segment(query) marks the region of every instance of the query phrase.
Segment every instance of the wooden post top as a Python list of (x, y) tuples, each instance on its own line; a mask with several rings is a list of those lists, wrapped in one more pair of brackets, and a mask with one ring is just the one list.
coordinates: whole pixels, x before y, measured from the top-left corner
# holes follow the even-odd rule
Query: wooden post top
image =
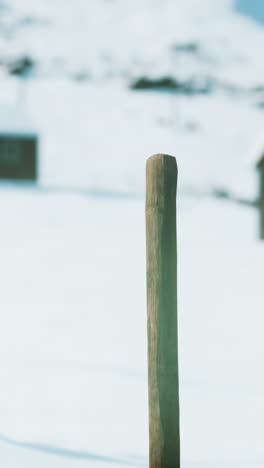
[(178, 171), (176, 157), (164, 154), (157, 154), (147, 158), (146, 169), (146, 178), (148, 182), (148, 189), (146, 195), (146, 207), (156, 207), (162, 211), (167, 210), (171, 205), (168, 201), (176, 197), (176, 192), (177, 179)]

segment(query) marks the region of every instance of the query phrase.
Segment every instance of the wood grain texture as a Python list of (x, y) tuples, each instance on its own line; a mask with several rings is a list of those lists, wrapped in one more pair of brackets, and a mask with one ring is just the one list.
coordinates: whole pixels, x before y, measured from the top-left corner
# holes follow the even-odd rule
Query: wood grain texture
[(176, 158), (167, 155), (159, 154), (148, 158), (146, 166), (146, 246), (147, 268), (147, 305), (148, 327), (148, 380), (149, 402), (149, 468), (180, 468), (179, 401), (178, 362), (177, 319), (177, 255), (176, 232), (176, 205), (177, 171)]

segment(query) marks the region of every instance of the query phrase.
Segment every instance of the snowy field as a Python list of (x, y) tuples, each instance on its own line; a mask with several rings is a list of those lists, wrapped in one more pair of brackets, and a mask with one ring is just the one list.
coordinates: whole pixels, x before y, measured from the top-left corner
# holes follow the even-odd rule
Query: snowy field
[[(147, 390), (144, 209), (143, 201), (101, 200), (76, 196), (33, 194), (28, 191), (1, 189), (1, 307), (2, 313), (1, 342), (1, 450), (0, 455), (3, 466), (14, 468), (22, 466), (82, 467), (103, 466), (147, 466), (148, 431), (147, 426)], [(263, 339), (262, 273), (264, 257), (264, 247), (256, 241), (256, 218), (251, 209), (232, 207), (224, 202), (194, 201), (186, 197), (178, 198), (180, 374), (182, 453), (183, 467), (261, 467), (264, 459), (263, 438), (264, 407), (263, 402), (264, 379), (262, 371)]]
[[(33, 186), (0, 184), (0, 311), (0, 466), (4, 468), (65, 468), (148, 467), (147, 346), (144, 199), (146, 157), (161, 151), (176, 156), (179, 168), (178, 209), (179, 338), (182, 468), (262, 468), (264, 464), (263, 284), (264, 246), (258, 239), (258, 219), (256, 209), (207, 196), (212, 189), (225, 189), (236, 196), (253, 201), (257, 196), (256, 158), (262, 149), (263, 109), (260, 104), (262, 97), (248, 91), (264, 82), (264, 72), (260, 54), (264, 40), (262, 27), (227, 9), (232, 3), (202, 0), (179, 2), (180, 17), (174, 1), (146, 0), (134, 3), (142, 14), (139, 22), (123, 1), (93, 3), (78, 0), (79, 9), (73, 9), (70, 2), (52, 1), (13, 0), (5, 21), (9, 26), (26, 15), (45, 20), (39, 27), (21, 28), (13, 40), (0, 38), (0, 48), (9, 54), (32, 53), (39, 63), (36, 72), (19, 91), (18, 80), (2, 70), (0, 85), (0, 127), (4, 128), (7, 109), (16, 108), (17, 95), (24, 94), (24, 105), (40, 135), (40, 191)], [(169, 43), (196, 39), (203, 45), (200, 59), (187, 57), (180, 60), (180, 74), (212, 73), (219, 79), (233, 83), (245, 91), (232, 93), (219, 88), (211, 95), (186, 96), (167, 93), (136, 92), (129, 89), (130, 80), (149, 69), (152, 76), (178, 73), (177, 65), (165, 52)], [(76, 81), (75, 74), (90, 72), (89, 80)], [(93, 48), (89, 41), (88, 53), (84, 42), (92, 37), (97, 45)], [(11, 124), (18, 129), (25, 124), (18, 119)], [(150, 54), (150, 47), (163, 30), (162, 41), (156, 40)], [(109, 42), (101, 32), (109, 28)], [(90, 59), (90, 70), (84, 59), (86, 52)], [(111, 60), (106, 60), (111, 49)]]

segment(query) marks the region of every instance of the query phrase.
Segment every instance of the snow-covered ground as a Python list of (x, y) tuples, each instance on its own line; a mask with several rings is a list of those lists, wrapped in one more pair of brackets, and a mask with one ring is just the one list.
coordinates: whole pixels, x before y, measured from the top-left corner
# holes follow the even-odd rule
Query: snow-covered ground
[[(147, 467), (148, 432), (147, 427), (147, 391), (144, 201), (101, 200), (76, 196), (37, 194), (25, 191), (1, 188), (1, 304), (2, 318), (0, 346), (1, 366), (1, 463), (11, 468), (45, 465), (47, 458), (50, 466), (103, 466), (103, 460)], [(263, 348), (262, 272), (264, 257), (263, 246), (256, 241), (256, 215), (250, 209), (230, 206), (224, 202), (198, 201), (182, 196), (178, 201), (179, 269), (179, 305), (182, 455), (183, 467), (215, 466), (232, 468), (261, 466), (264, 458), (263, 439), (264, 408), (263, 403), (264, 377), (262, 372)]]
[[(254, 22), (229, 10), (231, 2), (202, 0), (178, 2), (161, 0), (133, 1), (133, 7), (120, 0), (114, 2), (10, 0), (0, 13), (7, 32), (0, 37), (0, 57), (28, 54), (36, 60), (37, 68), (21, 90), (16, 78), (9, 76), (3, 66), (0, 84), (1, 109), (16, 105), (17, 95), (24, 96), (24, 105), (40, 135), (40, 185), (48, 190), (0, 184), (0, 311), (0, 466), (6, 468), (42, 467), (61, 468), (147, 466), (148, 462), (144, 195), (145, 161), (152, 153), (165, 152), (176, 156), (179, 168), (178, 224), (179, 280), (179, 331), (182, 461), (183, 468), (258, 468), (264, 466), (263, 339), (263, 284), (264, 246), (258, 241), (257, 214), (253, 208), (189, 194), (205, 193), (214, 188), (225, 188), (238, 196), (254, 200), (257, 194), (254, 147), (262, 150), (261, 132), (263, 124), (262, 91), (252, 92), (252, 88), (263, 84), (264, 72), (261, 56), (264, 33)], [(150, 76), (209, 76), (238, 87), (239, 93), (217, 88), (212, 94), (192, 96), (129, 90), (131, 80), (146, 73)], [(183, 55), (175, 60), (169, 51), (172, 45), (190, 41), (200, 43), (198, 56)], [(76, 74), (83, 74), (84, 80), (76, 79)]]

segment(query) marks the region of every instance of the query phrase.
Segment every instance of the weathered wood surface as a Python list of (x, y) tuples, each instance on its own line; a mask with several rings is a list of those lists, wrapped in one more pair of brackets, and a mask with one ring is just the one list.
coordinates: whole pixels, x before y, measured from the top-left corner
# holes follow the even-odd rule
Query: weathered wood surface
[(177, 171), (176, 158), (167, 155), (159, 154), (148, 158), (146, 166), (146, 243), (147, 265), (147, 304), (148, 326), (148, 374), (149, 408), (149, 468), (180, 468), (179, 403), (178, 360), (177, 321), (177, 255), (176, 232), (176, 205)]

